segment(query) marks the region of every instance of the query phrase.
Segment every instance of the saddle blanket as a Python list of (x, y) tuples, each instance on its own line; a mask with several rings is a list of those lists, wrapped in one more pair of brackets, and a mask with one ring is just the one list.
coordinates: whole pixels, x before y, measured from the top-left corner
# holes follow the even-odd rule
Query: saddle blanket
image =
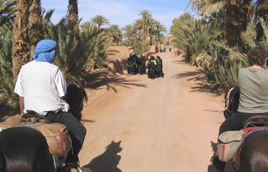
[(226, 162), (232, 159), (242, 143), (245, 138), (252, 133), (262, 130), (268, 130), (268, 127), (251, 127), (236, 131), (227, 131), (221, 134), (218, 139), (217, 152), (216, 154), (221, 161)]
[(59, 123), (48, 123), (38, 122), (34, 123), (28, 122), (23, 122), (20, 115), (16, 115), (8, 118), (4, 121), (0, 123), (0, 131), (4, 130), (8, 128), (16, 127), (21, 126), (30, 127), (35, 129), (39, 131), (45, 136), (47, 143), (49, 147), (49, 150), (51, 154), (57, 157), (66, 157), (70, 150), (72, 146), (72, 144), (70, 136), (68, 131), (64, 125)]

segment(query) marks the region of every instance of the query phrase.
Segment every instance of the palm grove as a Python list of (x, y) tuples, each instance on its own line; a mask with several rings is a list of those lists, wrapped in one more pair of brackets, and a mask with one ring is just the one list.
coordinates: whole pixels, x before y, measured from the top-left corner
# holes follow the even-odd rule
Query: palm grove
[(248, 66), (245, 53), (252, 47), (257, 45), (259, 46), (268, 47), (268, 29), (267, 25), (268, 17), (268, 0), (203, 0), (189, 0), (187, 8), (191, 7), (197, 14), (197, 16), (192, 16), (191, 14), (187, 13), (173, 20), (173, 24), (171, 28), (171, 33), (173, 37), (172, 41), (174, 46), (185, 53), (185, 60), (190, 63), (195, 64), (197, 60), (201, 60), (202, 65), (205, 70), (212, 87), (217, 88), (222, 88), (225, 83), (233, 85), (237, 84), (237, 76), (239, 68)]
[(153, 18), (149, 11), (145, 10), (138, 14), (139, 18), (134, 23), (121, 28), (117, 25), (109, 23), (108, 19), (100, 15), (93, 17), (87, 22), (81, 23), (78, 14), (78, 0), (69, 0), (68, 11), (66, 17), (62, 18), (57, 24), (53, 24), (51, 20), (54, 10), (46, 11), (42, 8), (40, 0), (0, 0), (1, 5), (0, 12), (0, 74), (0, 100), (6, 102), (13, 102), (17, 99), (13, 92), (14, 84), (21, 66), (31, 60), (32, 53), (37, 42), (42, 39), (54, 39), (58, 44), (57, 52), (55, 62), (63, 72), (66, 79), (82, 79), (90, 70), (103, 67), (105, 60), (108, 55), (116, 52), (107, 48), (113, 45), (118, 45), (131, 46), (137, 54), (141, 54), (148, 50), (148, 46), (155, 44), (157, 46), (163, 41), (164, 37), (162, 33), (166, 31), (166, 28)]

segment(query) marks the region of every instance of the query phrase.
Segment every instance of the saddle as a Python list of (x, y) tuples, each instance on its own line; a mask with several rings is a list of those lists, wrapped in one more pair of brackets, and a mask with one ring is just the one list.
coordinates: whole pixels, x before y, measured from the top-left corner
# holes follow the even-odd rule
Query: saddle
[(255, 127), (268, 127), (268, 116), (262, 115), (257, 115), (252, 117), (251, 117), (246, 120), (243, 124), (243, 128), (246, 129), (244, 128)]
[[(243, 124), (243, 128), (244, 133), (243, 138), (244, 139), (252, 133), (256, 132), (257, 131), (268, 130), (268, 116), (262, 115), (258, 115), (251, 117), (246, 120)], [(240, 159), (240, 157), (239, 156), (243, 146), (243, 143), (241, 143), (240, 147), (238, 149), (234, 158), (236, 160), (233, 163), (233, 167), (237, 170), (239, 169)]]
[(23, 127), (30, 127), (37, 130), (42, 133), (45, 137), (51, 154), (57, 157), (66, 157), (71, 149), (72, 145), (71, 139), (68, 131), (64, 125), (59, 123), (50, 123), (45, 117), (35, 114), (31, 113), (27, 113), (22, 116), (18, 114), (14, 116), (12, 116), (8, 118), (4, 121), (0, 122), (0, 131), (1, 131), (8, 128), (25, 126)]
[(246, 137), (251, 133), (255, 131), (261, 130), (268, 129), (268, 116), (260, 115), (256, 115), (246, 120), (243, 124), (243, 128), (242, 130), (234, 131), (227, 131), (221, 134), (218, 139), (218, 144), (217, 153), (218, 157), (221, 161), (226, 162), (232, 159), (235, 155), (235, 153), (240, 151), (241, 147), (240, 147), (245, 137)]

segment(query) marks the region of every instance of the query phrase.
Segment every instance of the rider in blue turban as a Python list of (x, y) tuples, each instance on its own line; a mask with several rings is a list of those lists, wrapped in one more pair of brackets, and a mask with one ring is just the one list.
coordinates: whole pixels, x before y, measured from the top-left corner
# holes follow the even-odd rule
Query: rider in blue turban
[(38, 42), (34, 51), (33, 59), (37, 61), (44, 62), (52, 63), (55, 57), (56, 50), (57, 44), (54, 40), (50, 40), (46, 39)]

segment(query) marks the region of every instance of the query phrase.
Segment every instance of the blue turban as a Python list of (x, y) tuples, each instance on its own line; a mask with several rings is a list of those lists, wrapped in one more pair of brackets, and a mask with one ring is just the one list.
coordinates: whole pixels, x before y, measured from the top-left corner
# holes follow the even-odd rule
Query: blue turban
[(56, 48), (57, 44), (54, 40), (50, 40), (46, 39), (38, 42), (34, 51), (33, 59), (37, 61), (43, 62), (47, 62), (52, 63), (55, 57)]

